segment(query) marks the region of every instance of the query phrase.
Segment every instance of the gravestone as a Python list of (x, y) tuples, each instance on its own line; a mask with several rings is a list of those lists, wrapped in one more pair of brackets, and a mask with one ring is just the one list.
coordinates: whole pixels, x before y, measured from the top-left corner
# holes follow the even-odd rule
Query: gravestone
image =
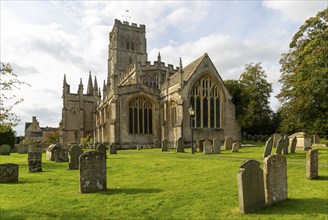
[(206, 154), (211, 154), (212, 152), (212, 145), (211, 141), (207, 140), (205, 140), (205, 142), (203, 144), (204, 148), (203, 149), (203, 153)]
[(232, 144), (232, 152), (238, 152), (240, 147), (241, 147), (241, 146), (240, 142), (236, 142)]
[(67, 162), (69, 161), (68, 156), (68, 150), (66, 149), (58, 148), (54, 150), (52, 154), (53, 156), (53, 160), (57, 162)]
[(266, 157), (270, 155), (271, 155), (272, 148), (273, 144), (273, 139), (274, 138), (270, 137), (269, 138), (266, 142), (265, 148), (263, 156)]
[(202, 152), (203, 152), (204, 144), (205, 140), (203, 139), (201, 140), (199, 140), (198, 143), (199, 151)]
[(160, 148), (161, 146), (160, 142), (157, 138), (154, 142), (154, 148)]
[(260, 167), (260, 162), (253, 160), (248, 160), (240, 165), (240, 169), (237, 175), (238, 185), (238, 190), (240, 209), (240, 213), (249, 213), (254, 212), (260, 209), (265, 206), (264, 180), (263, 179), (263, 171)]
[(29, 172), (33, 173), (34, 172), (42, 172), (42, 152), (28, 152), (28, 160)]
[(295, 137), (291, 138), (289, 138), (290, 148), (290, 153), (295, 153), (297, 142), (297, 138)]
[(96, 150), (97, 151), (103, 153), (106, 157), (107, 159), (107, 153), (106, 155), (107, 151), (107, 148), (105, 144), (100, 143), (100, 144), (97, 145)]
[(314, 134), (312, 138), (313, 138), (313, 144), (319, 144), (320, 142), (320, 138), (318, 134)]
[(266, 204), (269, 206), (283, 201), (287, 199), (288, 195), (287, 180), (287, 164), (285, 156), (279, 154), (275, 154), (269, 156), (264, 159), (264, 180), (265, 196)]
[(231, 150), (232, 148), (233, 139), (231, 137), (227, 137), (225, 140), (224, 145), (224, 149), (227, 150)]
[(311, 145), (311, 137), (307, 134), (303, 132), (298, 132), (296, 133), (295, 133), (288, 137), (290, 138), (290, 139), (294, 137), (298, 138), (297, 139), (296, 151), (297, 150), (305, 150), (305, 149), (310, 147)]
[(112, 143), (111, 145), (110, 143), (109, 152), (111, 154), (117, 154), (117, 144), (116, 143)]
[(177, 152), (184, 152), (184, 142), (182, 137), (180, 137), (179, 139), (178, 137), (177, 144)]
[(105, 190), (107, 187), (106, 164), (106, 155), (98, 151), (91, 151), (83, 153), (80, 157), (80, 193), (87, 193), (94, 192), (102, 190)]
[(14, 182), (18, 182), (19, 165), (18, 164), (6, 163), (4, 164), (0, 164), (0, 183), (7, 183)]
[(283, 141), (283, 154), (289, 154), (288, 150), (289, 140), (289, 139), (287, 135), (285, 135)]
[(213, 141), (213, 153), (216, 154), (220, 154), (221, 152), (221, 148), (220, 150), (221, 146), (221, 142), (219, 138), (214, 138)]
[(78, 145), (75, 145), (71, 146), (71, 147), (69, 151), (69, 169), (72, 170), (79, 169), (79, 158), (80, 156), (83, 152), (82, 148)]
[(274, 133), (276, 134), (273, 134), (273, 147), (276, 148), (278, 143), (278, 141), (281, 137), (282, 139), (282, 135), (278, 133)]
[(282, 136), (278, 141), (277, 143), (276, 150), (276, 154), (282, 154), (282, 152), (284, 145), (284, 141)]
[(306, 153), (306, 177), (311, 180), (312, 179), (314, 179), (318, 177), (318, 149), (315, 148), (315, 149), (308, 150)]
[(168, 140), (166, 139), (165, 138), (162, 142), (161, 151), (164, 152), (164, 151), (168, 151)]
[(20, 144), (18, 147), (18, 154), (27, 154), (28, 152), (28, 145), (24, 144)]
[(2, 144), (0, 147), (0, 155), (10, 155), (10, 152), (11, 146), (7, 144)]
[(53, 161), (59, 161), (59, 151), (57, 151), (57, 155), (55, 157), (55, 152), (56, 150), (60, 150), (62, 148), (59, 145), (55, 144), (51, 144), (51, 146), (50, 144), (46, 150), (46, 160)]

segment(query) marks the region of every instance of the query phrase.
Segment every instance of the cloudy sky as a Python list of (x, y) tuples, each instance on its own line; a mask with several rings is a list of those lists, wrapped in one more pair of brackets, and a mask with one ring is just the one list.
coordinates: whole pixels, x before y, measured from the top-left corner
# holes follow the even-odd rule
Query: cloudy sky
[(268, 81), (273, 84), (274, 91), (271, 98), (271, 108), (276, 111), (280, 104), (274, 97), (279, 91), (281, 87), (278, 82), (280, 75), (279, 61), (281, 54), (288, 51), (288, 46), (294, 34), (307, 18), (315, 16), (317, 12), (327, 7), (327, 1), (304, 0), (300, 1), (262, 1), (258, 0), (247, 1), (134, 1), (17, 1), (1, 0), (0, 62), (10, 63), (20, 79), (29, 83), (31, 87), (24, 86), (18, 91), (14, 91), (17, 96), (24, 98), (24, 102), (13, 109), (21, 119), (21, 123), (15, 129), (19, 135), (24, 135), (24, 124), (32, 120), (32, 116), (37, 116), (41, 126), (51, 126), (56, 127), (61, 119), (62, 99), (61, 100), (63, 75), (66, 74), (68, 82), (71, 86), (71, 91), (76, 92), (81, 76), (86, 89), (89, 70), (97, 77), (99, 86), (107, 76), (107, 57), (108, 35), (112, 28), (114, 19), (127, 20), (134, 23), (146, 25), (146, 31), (148, 55), (150, 61), (156, 60), (158, 52), (162, 53), (162, 61), (177, 66), (181, 56), (184, 66), (206, 53), (208, 53), (224, 80), (233, 79), (238, 79), (244, 68), (245, 64), (261, 62), (268, 77)]

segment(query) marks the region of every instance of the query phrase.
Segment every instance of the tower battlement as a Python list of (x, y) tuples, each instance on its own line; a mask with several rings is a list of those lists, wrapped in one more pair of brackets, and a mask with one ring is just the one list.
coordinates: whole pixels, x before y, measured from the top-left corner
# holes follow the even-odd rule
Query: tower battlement
[(129, 22), (125, 21), (123, 21), (123, 22), (117, 19), (115, 19), (115, 24), (113, 25), (117, 26), (120, 26), (129, 27), (141, 29), (143, 31), (145, 30), (145, 26), (144, 24), (140, 24), (139, 26), (135, 23), (131, 23), (131, 26)]

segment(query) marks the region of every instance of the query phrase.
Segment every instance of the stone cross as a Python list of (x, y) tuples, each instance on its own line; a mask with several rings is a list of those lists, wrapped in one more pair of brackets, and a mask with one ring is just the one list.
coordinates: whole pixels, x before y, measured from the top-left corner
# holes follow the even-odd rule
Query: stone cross
[(273, 139), (274, 138), (270, 137), (269, 138), (266, 142), (265, 148), (263, 156), (266, 157), (270, 155), (271, 155), (271, 153), (273, 145)]
[(266, 205), (270, 206), (277, 203), (281, 202), (287, 199), (288, 195), (287, 180), (287, 164), (285, 156), (279, 154), (275, 154), (269, 156), (264, 159), (264, 181), (265, 195)]
[(311, 180), (312, 179), (314, 179), (318, 177), (318, 149), (314, 148), (315, 149), (311, 149), (306, 152), (306, 177)]
[(238, 185), (238, 190), (240, 209), (240, 213), (249, 213), (254, 212), (260, 209), (265, 206), (265, 198), (264, 187), (263, 172), (260, 166), (260, 162), (253, 160), (248, 160), (240, 165), (240, 169), (237, 175)]

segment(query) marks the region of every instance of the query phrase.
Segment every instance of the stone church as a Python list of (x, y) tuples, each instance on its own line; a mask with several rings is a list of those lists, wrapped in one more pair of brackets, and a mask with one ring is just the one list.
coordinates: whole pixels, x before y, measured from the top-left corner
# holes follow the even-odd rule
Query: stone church
[[(82, 79), (77, 93), (72, 93), (64, 75), (61, 139), (62, 144), (80, 143), (80, 139), (88, 136), (94, 138), (94, 142), (109, 144), (116, 143), (119, 149), (130, 149), (139, 146), (153, 146), (155, 141), (159, 143), (166, 139), (169, 147), (176, 147), (178, 140), (183, 141), (184, 146), (191, 146), (192, 134), (194, 143), (198, 140), (218, 138), (223, 141), (227, 137), (231, 137), (235, 140), (240, 140), (240, 127), (235, 119), (235, 107), (231, 100), (231, 96), (224, 84), (222, 79), (210, 58), (206, 53), (184, 67), (180, 58), (179, 68), (163, 62), (159, 53), (157, 60), (152, 63), (148, 61), (146, 33), (146, 26), (116, 20), (109, 35), (108, 60), (108, 71), (107, 80), (103, 83), (102, 96), (95, 77), (93, 81), (90, 73), (86, 92), (84, 95)], [(194, 111), (192, 118), (189, 111), (191, 107)]]

